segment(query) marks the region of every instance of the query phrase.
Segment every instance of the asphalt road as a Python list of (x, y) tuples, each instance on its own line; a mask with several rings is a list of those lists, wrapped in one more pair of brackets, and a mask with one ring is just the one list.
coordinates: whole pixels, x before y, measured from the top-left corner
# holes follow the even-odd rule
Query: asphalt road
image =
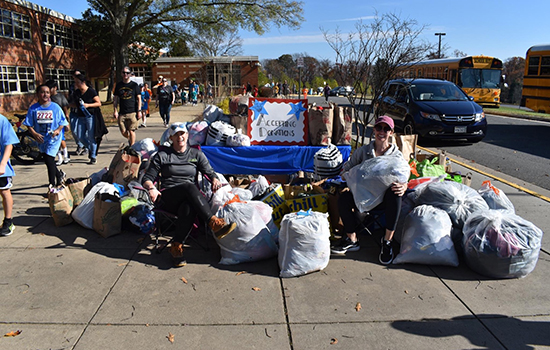
[(487, 115), (488, 125), (487, 135), (481, 142), (474, 144), (455, 142), (443, 142), (437, 141), (421, 142), (420, 145), (428, 147), (435, 147), (488, 167), (492, 169), (515, 177), (548, 190), (550, 190), (550, 123), (493, 115)]

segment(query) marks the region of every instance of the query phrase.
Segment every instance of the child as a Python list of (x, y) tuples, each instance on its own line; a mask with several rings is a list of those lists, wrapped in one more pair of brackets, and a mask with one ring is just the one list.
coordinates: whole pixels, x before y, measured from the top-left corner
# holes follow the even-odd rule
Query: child
[[(50, 80), (45, 83), (50, 87), (50, 95), (51, 101), (57, 103), (62, 109), (68, 121), (69, 121), (69, 103), (63, 94), (57, 93), (58, 85), (57, 81), (53, 80)], [(70, 160), (67, 147), (66, 145), (65, 132), (71, 131), (67, 125), (61, 132), (62, 137), (61, 146), (57, 154), (58, 158), (56, 165), (59, 166), (63, 164), (67, 164)]]
[(2, 197), (2, 201), (4, 213), (4, 218), (3, 223), (0, 229), (0, 236), (7, 236), (12, 234), (14, 229), (14, 225), (12, 221), (12, 216), (13, 200), (10, 188), (12, 187), (12, 178), (15, 174), (12, 166), (10, 162), (10, 158), (13, 147), (13, 144), (19, 143), (19, 141), (12, 126), (8, 120), (0, 114), (0, 196)]
[(32, 136), (39, 144), (39, 148), (47, 167), (49, 187), (59, 186), (65, 177), (65, 173), (57, 168), (55, 161), (55, 157), (60, 146), (61, 142), (60, 132), (68, 123), (62, 110), (56, 103), (52, 103), (50, 97), (50, 88), (45, 84), (40, 84), (36, 90), (38, 101), (29, 108), (26, 119), (23, 124), (27, 126)]
[(151, 97), (145, 86), (141, 85), (141, 93), (142, 103), (141, 108), (142, 122), (140, 126), (141, 127), (146, 127), (146, 124), (147, 112), (149, 108), (149, 102), (151, 98)]

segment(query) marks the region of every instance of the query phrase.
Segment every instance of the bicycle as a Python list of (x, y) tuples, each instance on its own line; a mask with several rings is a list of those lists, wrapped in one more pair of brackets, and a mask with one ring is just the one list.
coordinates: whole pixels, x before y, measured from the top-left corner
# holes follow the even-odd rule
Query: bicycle
[(31, 165), (38, 161), (42, 159), (42, 155), (40, 151), (38, 142), (33, 138), (29, 130), (21, 128), (23, 120), (25, 120), (26, 116), (25, 114), (13, 114), (19, 120), (16, 122), (9, 120), (12, 126), (16, 127), (16, 134), (19, 140), (19, 144), (15, 144), (12, 152), (12, 156), (22, 165)]

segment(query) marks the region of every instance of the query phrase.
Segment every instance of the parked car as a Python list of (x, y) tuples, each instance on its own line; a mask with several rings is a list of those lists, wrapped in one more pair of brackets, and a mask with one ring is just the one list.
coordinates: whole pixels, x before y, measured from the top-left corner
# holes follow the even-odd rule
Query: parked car
[(487, 129), (487, 122), (482, 107), (476, 103), (454, 83), (447, 81), (432, 79), (398, 79), (387, 82), (381, 96), (375, 103), (376, 115), (388, 115), (394, 119), (397, 132), (409, 133), (417, 133), (420, 137), (438, 139), (465, 139), (471, 142), (478, 142), (485, 137)]
[(337, 87), (330, 90), (329, 92), (329, 96), (342, 96), (346, 97), (351, 95), (355, 95), (356, 94), (353, 87), (347, 86), (346, 87), (340, 86), (342, 87)]

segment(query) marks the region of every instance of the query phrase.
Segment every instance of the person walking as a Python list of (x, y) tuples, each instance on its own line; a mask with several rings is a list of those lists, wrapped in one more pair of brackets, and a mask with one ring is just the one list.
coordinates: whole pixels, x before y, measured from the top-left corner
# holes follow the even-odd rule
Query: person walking
[(329, 85), (327, 83), (324, 88), (324, 96), (327, 103), (329, 98), (329, 93), (331, 89)]
[(28, 129), (34, 139), (38, 142), (40, 151), (46, 165), (49, 185), (49, 189), (53, 187), (61, 185), (65, 175), (63, 171), (57, 168), (55, 161), (55, 157), (60, 146), (61, 142), (60, 133), (64, 126), (69, 125), (61, 108), (58, 104), (51, 102), (50, 95), (50, 89), (46, 84), (42, 84), (37, 87), (36, 91), (38, 102), (34, 104), (29, 108), (26, 118), (23, 123)]
[[(115, 87), (113, 102), (113, 106), (114, 110), (113, 115), (115, 119), (117, 119), (120, 131), (123, 136), (128, 139), (128, 143), (131, 147), (135, 142), (136, 137), (135, 132), (138, 127), (138, 123), (141, 118), (141, 92), (137, 83), (130, 80), (132, 72), (129, 67), (125, 66), (122, 70), (122, 80), (117, 83)], [(117, 110), (120, 104), (120, 111)]]
[(141, 97), (142, 101), (141, 112), (142, 121), (140, 127), (146, 127), (146, 124), (147, 112), (149, 108), (149, 102), (151, 98), (149, 93), (144, 85), (142, 85), (141, 88)]
[(101, 102), (97, 93), (94, 89), (88, 86), (86, 82), (86, 76), (82, 74), (78, 74), (74, 78), (75, 89), (73, 106), (77, 108), (77, 117), (79, 118), (76, 132), (78, 138), (88, 150), (89, 164), (96, 164), (97, 160), (97, 144), (95, 134), (95, 129), (96, 123), (94, 115), (96, 111), (95, 109), (101, 107)]
[(156, 101), (156, 105), (159, 109), (159, 112), (162, 119), (165, 127), (169, 126), (170, 118), (170, 113), (172, 105), (175, 99), (172, 88), (168, 86), (167, 79), (163, 77), (163, 85), (158, 87), (157, 90)]
[[(68, 102), (69, 100), (70, 110), (69, 117), (70, 129), (72, 132), (73, 138), (77, 146), (75, 153), (78, 156), (87, 154), (88, 151), (78, 137), (77, 132), (79, 120), (78, 113), (78, 101), (74, 101), (74, 93), (76, 89), (73, 81), (69, 87)], [(85, 72), (77, 69), (73, 73), (73, 80), (75, 76), (80, 74), (85, 75)]]
[[(54, 80), (50, 80), (45, 83), (50, 87), (51, 101), (57, 103), (62, 109), (66, 117), (67, 121), (69, 121), (69, 103), (63, 94), (57, 93), (58, 87), (58, 82)], [(62, 139), (60, 148), (58, 152), (58, 160), (56, 163), (57, 167), (63, 164), (67, 164), (70, 160), (66, 143), (65, 132), (71, 131), (70, 130), (68, 125), (62, 129)]]

